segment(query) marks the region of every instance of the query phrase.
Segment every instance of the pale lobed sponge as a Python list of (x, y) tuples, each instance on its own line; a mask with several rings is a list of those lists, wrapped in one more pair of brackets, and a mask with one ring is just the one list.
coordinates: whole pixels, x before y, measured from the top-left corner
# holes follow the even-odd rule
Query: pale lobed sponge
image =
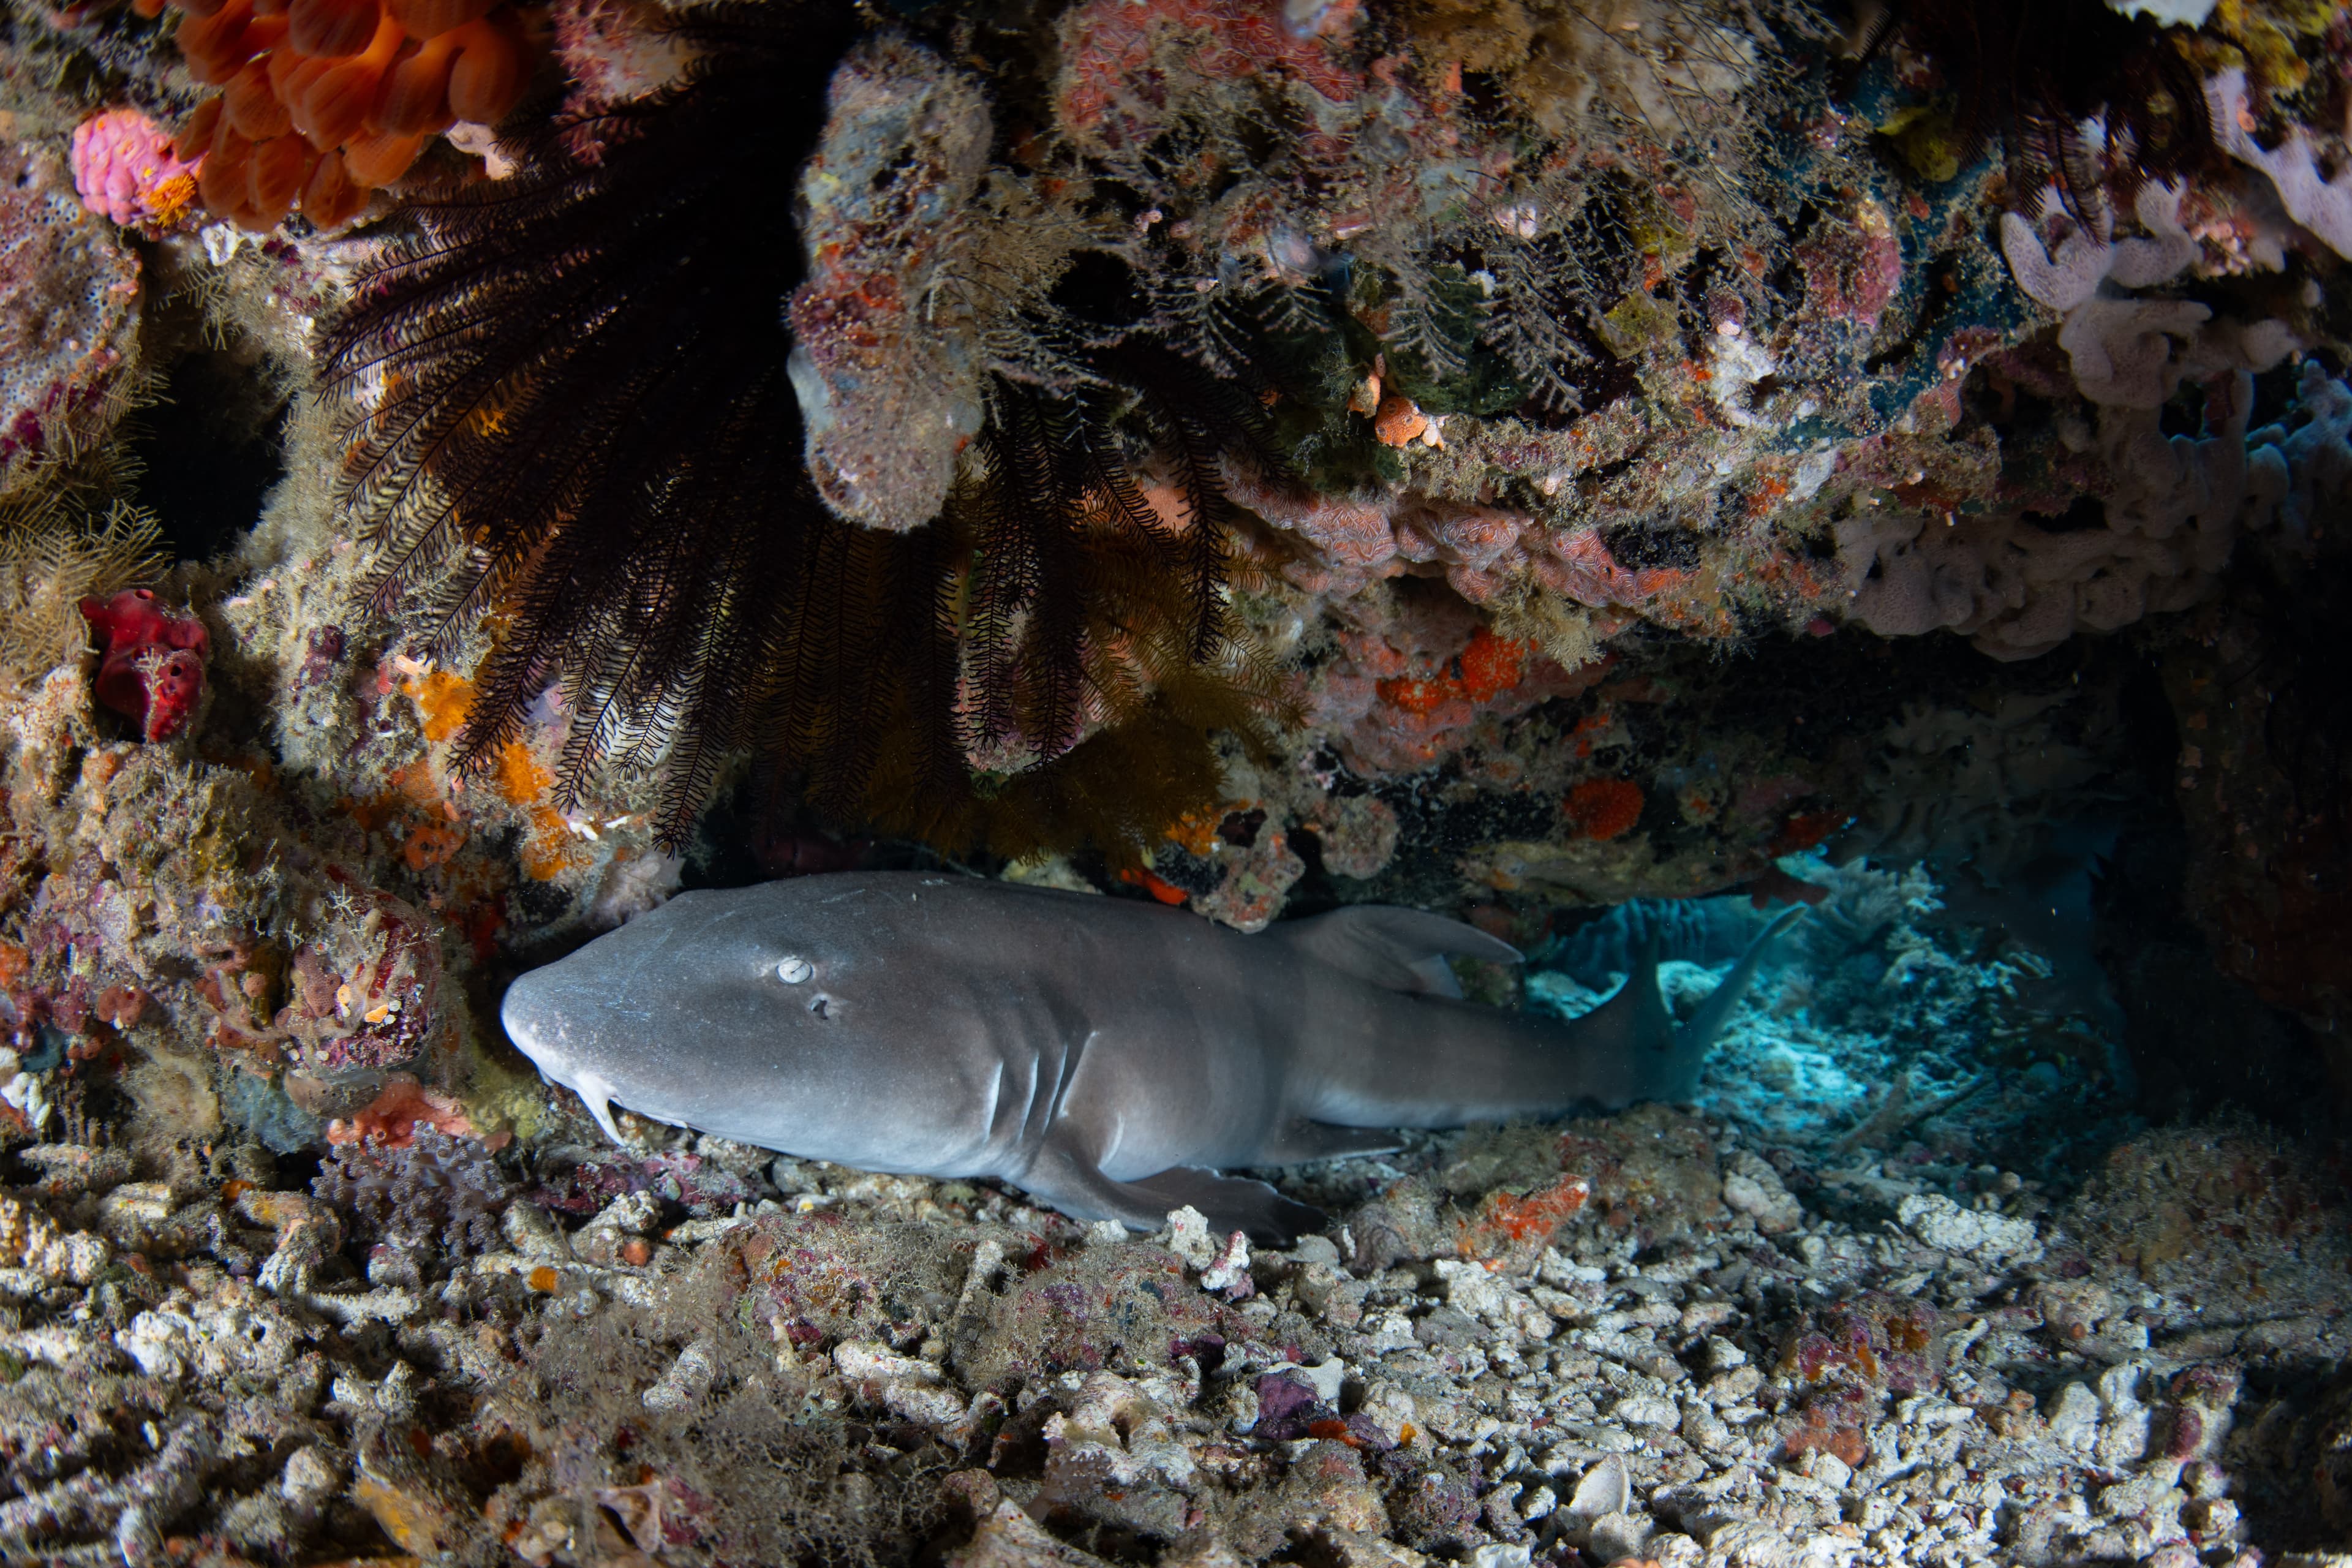
[[(2111, 476), (2096, 528), (2051, 529), (2021, 513), (1942, 514), (1892, 510), (1859, 513), (1835, 525), (1840, 556), (1853, 586), (1847, 615), (1881, 636), (1916, 636), (1945, 628), (1970, 637), (1980, 651), (2003, 661), (2038, 658), (2080, 630), (2112, 631), (2151, 614), (2185, 609), (2210, 594), (2240, 539), (2270, 529), (2290, 480), (2281, 453), (2266, 445), (2249, 452), (2245, 425), (2252, 399), (2252, 375), (2227, 357), (2216, 367), (2191, 349), (2190, 363), (2207, 372), (2209, 436), (2164, 436), (2157, 408), (2114, 403), (2098, 410), (2096, 427), (2081, 439)], [(2243, 351), (2225, 336), (2214, 352), (2230, 357)]]
[(885, 37), (862, 45), (837, 68), (829, 86), (825, 132), (802, 174), (801, 201), (810, 279), (794, 294), (788, 310), (796, 342), (787, 363), (805, 423), (808, 468), (828, 506), (850, 521), (902, 531), (935, 516), (952, 479), (955, 452), (983, 423), (979, 371), (969, 333), (938, 321), (930, 307), (960, 216), (977, 195), (992, 133), (987, 104), (975, 82), (909, 40)]
[(1013, 174), (987, 163), (994, 123), (977, 81), (912, 40), (887, 34), (861, 43), (832, 75), (825, 131), (803, 173), (799, 198), (808, 279), (793, 295), (788, 312), (795, 341), (787, 366), (805, 426), (807, 467), (825, 503), (845, 520), (898, 532), (937, 517), (957, 474), (958, 456), (987, 420), (983, 388), (992, 371), (1017, 366), (1047, 384), (1077, 378), (1019, 318), (1045, 314), (1043, 295), (1089, 235), (1069, 209), (1040, 204)]

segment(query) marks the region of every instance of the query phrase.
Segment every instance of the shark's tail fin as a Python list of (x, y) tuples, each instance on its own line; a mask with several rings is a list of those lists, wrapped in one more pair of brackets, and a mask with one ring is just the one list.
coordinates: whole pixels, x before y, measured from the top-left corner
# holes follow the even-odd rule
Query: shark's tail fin
[(1677, 1026), (1664, 1003), (1658, 978), (1658, 944), (1654, 935), (1643, 941), (1633, 971), (1612, 996), (1586, 1017), (1601, 1026), (1602, 1037), (1622, 1042), (1642, 1066), (1633, 1074), (1631, 1098), (1685, 1101), (1695, 1097), (1706, 1050), (1736, 1008), (1774, 940), (1805, 912), (1799, 905), (1776, 917), (1749, 944), (1736, 966), (1686, 1023)]
[[(1690, 1020), (1673, 1031), (1668, 1048), (1688, 1063), (1688, 1073), (1695, 1090), (1697, 1067), (1715, 1037), (1734, 1011), (1776, 939), (1802, 917), (1807, 907), (1795, 904), (1773, 919), (1749, 944), (1732, 971), (1697, 1009)], [(1654, 966), (1651, 966), (1651, 987), (1655, 989)]]

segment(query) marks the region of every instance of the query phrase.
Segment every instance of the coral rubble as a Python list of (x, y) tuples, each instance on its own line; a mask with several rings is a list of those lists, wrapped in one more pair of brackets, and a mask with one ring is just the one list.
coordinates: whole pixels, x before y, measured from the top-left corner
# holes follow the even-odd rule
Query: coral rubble
[[(0, 1509), (11, 1551), (173, 1550), (200, 1537), (257, 1559), (397, 1549), (463, 1561), (592, 1563), (638, 1552), (691, 1563), (820, 1553), (852, 1561), (1166, 1561), (1210, 1552), (1260, 1561), (1305, 1542), (1354, 1562), (1426, 1563), (1433, 1553), (1709, 1562), (1810, 1550), (2038, 1562), (2224, 1550), (2326, 1530), (2332, 1494), (2288, 1487), (2284, 1468), (2336, 1417), (2293, 1370), (2343, 1352), (2341, 1310), (2213, 1322), (2207, 1274), (2169, 1205), (2104, 1207), (2101, 1188), (2062, 1208), (2006, 1175), (1971, 1194), (1942, 1168), (1838, 1167), (1744, 1147), (1735, 1128), (1664, 1113), (1631, 1136), (1429, 1143), (1391, 1167), (1390, 1192), (1350, 1223), (1364, 1237), (1417, 1201), (1424, 1230), (1370, 1260), (1317, 1237), (1233, 1265), (1180, 1214), (1154, 1238), (1090, 1232), (964, 1188), (780, 1163), (744, 1165), (750, 1212), (650, 1230), (630, 1194), (569, 1236), (530, 1207), (511, 1207), (486, 1251), (451, 1258), (431, 1297), (377, 1248), (364, 1277), (333, 1247), (332, 1215), (272, 1186), (266, 1162), (183, 1163), (152, 1182), (46, 1145), (29, 1152), (53, 1177), (0, 1207), (13, 1298), (0, 1424), (19, 1434), (67, 1415), (73, 1433)], [(2245, 1132), (2145, 1135), (2119, 1149), (2105, 1180), (2135, 1192), (2168, 1173), (2260, 1206), (2260, 1185), (2308, 1180), (2293, 1153)], [(2213, 1245), (2228, 1269), (2341, 1270), (2341, 1210)], [(1839, 1174), (1895, 1216), (1866, 1226), (1796, 1198)], [(1609, 1194), (1529, 1219), (1564, 1167)], [(650, 1243), (613, 1257), (594, 1238), (608, 1231)]]

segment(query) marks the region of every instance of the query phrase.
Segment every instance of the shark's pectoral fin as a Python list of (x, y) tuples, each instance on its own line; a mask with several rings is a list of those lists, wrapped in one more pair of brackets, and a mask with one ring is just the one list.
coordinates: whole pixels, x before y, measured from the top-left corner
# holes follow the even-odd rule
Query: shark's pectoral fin
[(1272, 1165), (1388, 1153), (1404, 1146), (1392, 1131), (1341, 1127), (1301, 1118), (1269, 1136), (1253, 1163)]
[(1188, 1205), (1201, 1212), (1218, 1232), (1245, 1231), (1253, 1242), (1286, 1247), (1299, 1235), (1320, 1228), (1326, 1218), (1319, 1209), (1283, 1197), (1266, 1184), (1190, 1167), (1176, 1167), (1134, 1182), (1118, 1182), (1105, 1175), (1090, 1160), (1073, 1152), (1047, 1149), (1017, 1183), (1033, 1196), (1074, 1217), (1087, 1220), (1115, 1219), (1140, 1232), (1160, 1229), (1171, 1211)]

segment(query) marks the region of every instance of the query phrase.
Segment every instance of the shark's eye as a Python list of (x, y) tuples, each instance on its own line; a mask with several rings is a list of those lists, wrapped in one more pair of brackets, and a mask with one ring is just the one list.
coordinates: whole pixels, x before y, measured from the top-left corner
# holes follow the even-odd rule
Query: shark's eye
[(812, 977), (814, 971), (812, 963), (804, 958), (797, 955), (784, 957), (776, 966), (776, 976), (786, 984), (796, 984), (803, 983)]
[(808, 1005), (808, 1011), (820, 1019), (828, 1019), (833, 999), (820, 992)]

